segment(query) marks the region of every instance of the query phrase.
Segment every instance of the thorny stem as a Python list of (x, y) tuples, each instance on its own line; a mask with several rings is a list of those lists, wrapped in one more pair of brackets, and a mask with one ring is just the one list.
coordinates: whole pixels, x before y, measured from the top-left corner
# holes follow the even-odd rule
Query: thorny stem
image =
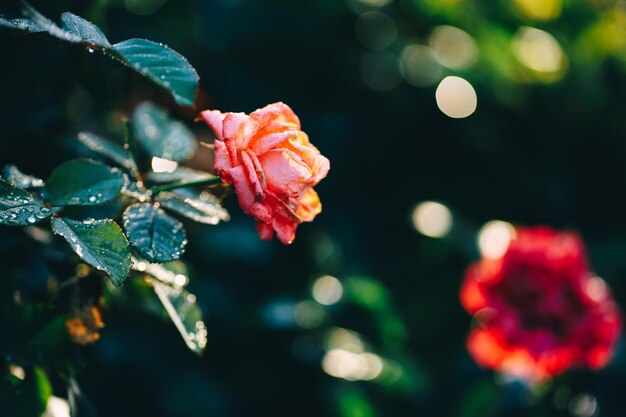
[(211, 177), (194, 180), (183, 180), (170, 183), (153, 187), (150, 190), (153, 196), (161, 192), (166, 191), (174, 190), (175, 189), (193, 186), (212, 185), (219, 184), (223, 180), (218, 176), (214, 176), (216, 177)]

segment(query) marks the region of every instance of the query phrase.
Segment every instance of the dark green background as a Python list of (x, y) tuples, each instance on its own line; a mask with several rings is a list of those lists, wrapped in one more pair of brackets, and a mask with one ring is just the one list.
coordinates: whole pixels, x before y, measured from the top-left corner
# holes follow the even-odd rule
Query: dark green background
[[(107, 308), (101, 341), (79, 351), (82, 369), (75, 379), (100, 416), (344, 416), (357, 417), (415, 415), (446, 416), (566, 416), (570, 411), (555, 406), (555, 395), (589, 394), (597, 398), (601, 416), (623, 416), (626, 359), (621, 342), (611, 366), (598, 373), (574, 371), (559, 379), (541, 395), (531, 395), (518, 384), (499, 385), (491, 372), (478, 369), (463, 348), (471, 320), (459, 307), (458, 290), (466, 265), (478, 257), (474, 233), (487, 220), (500, 219), (523, 225), (543, 224), (579, 231), (587, 243), (594, 270), (609, 282), (620, 305), (626, 303), (626, 168), (626, 74), (619, 58), (602, 55), (585, 60), (571, 54), (567, 75), (555, 84), (526, 84), (504, 79), (480, 60), (474, 68), (461, 75), (474, 84), (479, 100), (476, 114), (461, 120), (448, 119), (436, 106), (433, 87), (416, 88), (403, 81), (390, 92), (375, 92), (362, 83), (359, 62), (367, 49), (355, 37), (356, 14), (340, 0), (169, 0), (157, 12), (144, 17), (131, 14), (119, 0), (33, 2), (45, 15), (55, 18), (67, 9), (98, 24), (113, 43), (135, 36), (166, 43), (187, 57), (200, 75), (201, 105), (226, 111), (250, 111), (279, 100), (293, 107), (314, 144), (332, 161), (330, 175), (317, 187), (325, 209), (314, 223), (300, 226), (296, 242), (290, 247), (259, 241), (251, 219), (242, 214), (233, 195), (226, 201), (233, 221), (217, 227), (188, 224), (190, 243), (185, 259), (192, 271), (190, 289), (198, 296), (209, 332), (209, 343), (202, 359), (187, 351), (173, 325), (129, 303), (115, 303)], [(194, 112), (176, 107), (163, 92), (129, 70), (97, 54), (89, 55), (83, 48), (6, 36), (0, 42), (0, 165), (11, 163), (44, 179), (55, 166), (79, 154), (71, 136), (84, 129), (113, 136), (120, 132), (120, 117), (146, 98), (161, 104), (209, 140), (208, 129), (193, 123)], [(316, 351), (303, 361), (293, 344), (321, 337), (321, 329), (277, 328), (264, 319), (270, 303), (307, 298), (312, 278), (328, 273), (344, 279), (357, 274), (375, 277), (389, 290), (395, 310), (409, 330), (405, 350), (419, 367), (411, 373), (420, 383), (407, 390), (365, 382), (344, 382), (323, 373)], [(437, 24), (456, 24), (470, 33), (496, 25), (509, 34), (527, 22), (512, 13), (507, 1), (461, 2), (466, 14), (431, 13), (420, 1), (398, 0), (382, 9), (396, 20), (400, 36), (389, 49), (398, 54), (404, 43), (423, 40)], [(35, 295), (43, 291), (46, 271), (41, 252), (19, 250), (20, 231), (2, 226), (0, 241), (4, 302), (10, 302), (13, 287), (26, 285)], [(567, 2), (561, 19), (539, 26), (554, 33), (565, 49), (613, 3)], [(439, 200), (451, 208), (456, 224), (450, 237), (440, 240), (420, 236), (411, 225), (411, 211), (422, 200)], [(381, 337), (374, 323), (376, 313), (341, 303), (326, 324), (356, 329), (376, 347)], [(7, 325), (8, 314), (0, 334), (4, 354), (38, 328)], [(516, 98), (508, 105), (497, 99), (503, 88)], [(55, 395), (64, 397), (63, 384), (55, 379)], [(17, 11), (8, 0), (2, 1), (6, 14)]]

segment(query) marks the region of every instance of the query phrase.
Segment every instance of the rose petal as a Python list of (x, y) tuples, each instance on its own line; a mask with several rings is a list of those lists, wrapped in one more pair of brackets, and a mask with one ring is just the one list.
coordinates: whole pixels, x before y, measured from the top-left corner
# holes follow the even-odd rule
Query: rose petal
[(207, 110), (202, 112), (201, 111), (201, 116), (213, 131), (216, 136), (219, 140), (223, 140), (223, 121), (226, 116), (227, 115), (216, 110)]
[(244, 113), (227, 113), (223, 121), (223, 136), (225, 141), (233, 140), (236, 144), (236, 148), (240, 151), (246, 149), (250, 141), (258, 129), (258, 123), (255, 121), (250, 119), (250, 117)]
[(253, 164), (255, 170), (260, 181), (262, 189), (265, 190), (266, 188), (266, 184), (265, 175), (261, 164), (258, 158), (255, 154), (251, 152), (247, 152)]
[(468, 313), (473, 314), (485, 307), (487, 307), (487, 301), (484, 292), (476, 279), (476, 267), (469, 267), (466, 277), (461, 287), (460, 294), (461, 303)]
[(280, 121), (295, 124), (298, 129), (300, 128), (300, 120), (289, 106), (281, 102), (277, 102), (268, 105), (255, 111), (250, 114), (250, 117), (258, 122), (259, 126), (264, 127), (274, 121)]
[(214, 143), (215, 159), (214, 168), (214, 172), (220, 175), (226, 170), (232, 168), (232, 164), (230, 158), (229, 153), (226, 146), (224, 142), (220, 140), (216, 140)]
[(232, 167), (240, 165), (239, 157), (238, 156), (238, 150), (236, 144), (236, 140), (232, 139), (226, 139), (225, 138), (224, 143), (228, 151), (228, 155), (230, 159)]
[(320, 181), (327, 176), (330, 168), (330, 161), (325, 157), (321, 155), (318, 149), (309, 142), (308, 135), (303, 132), (299, 132), (299, 134), (293, 139), (283, 145), (286, 148), (291, 150), (295, 153), (298, 154), (311, 170), (313, 174), (313, 185), (317, 184)]
[(256, 224), (257, 230), (259, 234), (261, 240), (270, 240), (272, 239), (274, 235), (274, 231), (271, 225), (257, 220)]
[(508, 351), (501, 337), (498, 336), (496, 332), (486, 329), (474, 329), (469, 335), (466, 342), (468, 351), (477, 363), (482, 366), (492, 368), (498, 367)]
[(305, 189), (311, 185), (311, 181), (312, 175), (311, 171), (298, 155), (291, 151), (284, 149), (274, 149), (260, 156), (259, 160), (262, 166), (265, 177), (267, 188), (280, 196), (298, 197)]
[(275, 217), (272, 222), (272, 226), (276, 232), (276, 235), (279, 241), (284, 244), (291, 244), (295, 239), (295, 235), (298, 223), (290, 220), (283, 217)]
[(298, 131), (296, 130), (286, 130), (286, 131), (268, 134), (262, 136), (258, 135), (252, 143), (250, 149), (257, 155), (261, 155), (287, 140), (293, 138), (297, 137)]
[(254, 188), (257, 199), (263, 196), (264, 192), (262, 185), (256, 170), (254, 164), (247, 151), (241, 153), (243, 165), (247, 175), (250, 183)]
[(298, 224), (304, 221), (311, 221), (322, 211), (318, 195), (311, 187), (327, 175), (330, 164), (309, 141), (305, 133), (300, 131), (300, 121), (291, 108), (283, 103), (278, 102), (257, 110), (249, 115), (242, 113), (222, 113), (212, 110), (202, 112), (201, 116), (215, 132), (219, 140), (215, 142), (215, 159), (214, 170), (221, 175), (223, 181), (233, 184), (243, 211), (257, 220), (257, 228), (262, 239), (271, 239), (275, 232), (281, 242), (287, 244), (293, 242)]
[(255, 193), (249, 183), (248, 178), (244, 170), (243, 166), (237, 166), (227, 171), (232, 181), (241, 207), (244, 212), (252, 216), (256, 219), (267, 223), (271, 222), (272, 216), (267, 206), (257, 201)]
[(322, 210), (322, 206), (318, 195), (313, 188), (309, 188), (298, 200), (298, 204), (295, 212), (296, 216), (303, 222), (311, 222)]

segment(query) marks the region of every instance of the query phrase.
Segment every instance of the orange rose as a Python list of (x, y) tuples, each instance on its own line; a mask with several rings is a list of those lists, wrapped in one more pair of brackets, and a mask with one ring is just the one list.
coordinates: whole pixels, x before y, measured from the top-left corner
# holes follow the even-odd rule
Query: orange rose
[(270, 240), (275, 232), (282, 243), (289, 244), (294, 240), (298, 224), (312, 221), (321, 211), (321, 204), (318, 195), (312, 188), (327, 175), (331, 164), (309, 141), (308, 137), (300, 128), (300, 121), (289, 106), (283, 103), (273, 103), (248, 115), (241, 113), (224, 113), (214, 110), (202, 111), (201, 116), (216, 134), (214, 171), (219, 174), (224, 182), (234, 185), (239, 202), (244, 212), (256, 219), (257, 228), (261, 239)]

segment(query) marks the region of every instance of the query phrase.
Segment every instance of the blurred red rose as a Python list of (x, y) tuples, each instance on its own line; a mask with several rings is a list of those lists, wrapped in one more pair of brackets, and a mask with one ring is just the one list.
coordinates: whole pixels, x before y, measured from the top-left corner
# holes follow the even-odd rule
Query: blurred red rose
[(621, 330), (621, 318), (619, 310), (603, 280), (594, 276), (588, 269), (584, 247), (580, 238), (574, 233), (560, 233), (546, 227), (518, 228), (504, 255), (497, 259), (483, 259), (468, 268), (460, 294), (463, 307), (475, 317), (477, 325), (470, 333), (467, 342), (468, 351), (478, 364), (531, 383), (542, 382), (574, 365), (584, 365), (593, 369), (601, 368), (608, 363)]
[(307, 135), (301, 131), (300, 121), (289, 106), (283, 103), (273, 103), (248, 115), (241, 113), (223, 113), (213, 110), (202, 111), (201, 115), (217, 136), (215, 144), (215, 172), (227, 183), (233, 184), (243, 211), (255, 218), (260, 239), (272, 239), (275, 230), (279, 240), (286, 245), (293, 241), (298, 224), (312, 221), (321, 211), (321, 204), (317, 194), (312, 188), (328, 174), (330, 162), (310, 143)]

